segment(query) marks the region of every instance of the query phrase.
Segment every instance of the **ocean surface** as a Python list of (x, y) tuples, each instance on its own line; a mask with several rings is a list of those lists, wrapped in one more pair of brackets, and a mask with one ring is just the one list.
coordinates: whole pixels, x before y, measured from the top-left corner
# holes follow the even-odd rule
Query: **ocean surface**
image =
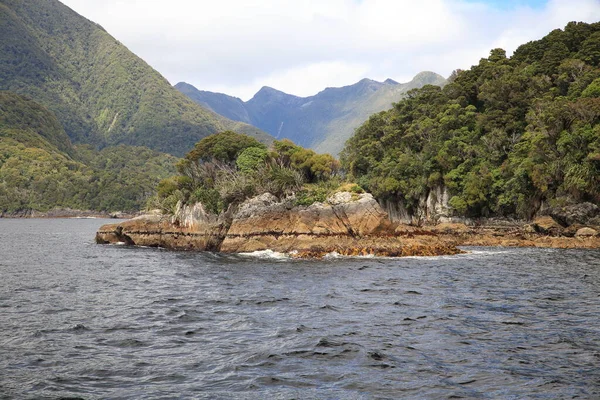
[(24, 220), (0, 219), (0, 399), (169, 399), (174, 398), (237, 399), (600, 399), (600, 251), (480, 248), (470, 248), (471, 254), (447, 257), (388, 259), (366, 258), (335, 258), (319, 261), (289, 260), (276, 254), (232, 255), (95, 245), (94, 231), (107, 220), (84, 219)]

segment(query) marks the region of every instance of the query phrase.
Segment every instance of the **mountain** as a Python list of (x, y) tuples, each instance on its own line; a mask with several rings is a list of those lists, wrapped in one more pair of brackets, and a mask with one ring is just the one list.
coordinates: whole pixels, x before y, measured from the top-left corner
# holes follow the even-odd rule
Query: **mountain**
[(144, 147), (120, 146), (106, 147), (99, 152), (89, 145), (74, 146), (54, 113), (31, 99), (6, 91), (0, 91), (0, 214), (20, 212), (28, 210), (47, 211), (54, 208), (69, 208), (83, 210), (110, 211), (133, 211), (142, 208), (160, 180), (175, 173), (175, 157), (157, 152)]
[(165, 78), (107, 33), (103, 28), (79, 15), (56, 0), (0, 0), (0, 90), (6, 90), (31, 97), (54, 113), (72, 141), (100, 146), (120, 144), (143, 146), (177, 155), (184, 155), (199, 140), (213, 133), (229, 129), (254, 136), (264, 142), (273, 141), (271, 137), (256, 128), (240, 122), (230, 120), (199, 106), (173, 88)]
[[(526, 218), (545, 213), (559, 215), (572, 206), (577, 217), (569, 217), (581, 224), (599, 214), (600, 196), (600, 23), (591, 24), (571, 22), (562, 30), (556, 29), (543, 38), (520, 46), (510, 58), (503, 49), (492, 49), (490, 55), (468, 70), (453, 73), (449, 83), (442, 89), (430, 85), (419, 89), (387, 111), (373, 115), (347, 143), (342, 155), (342, 162), (350, 178), (390, 205), (389, 210), (422, 218), (425, 205), (437, 213), (473, 218), (495, 216)], [(600, 217), (593, 224), (600, 225)]]
[(313, 96), (307, 97), (293, 96), (269, 87), (261, 88), (253, 98), (244, 103), (241, 99), (222, 94), (199, 90), (186, 83), (178, 83), (175, 87), (194, 101), (228, 118), (254, 125), (280, 139), (287, 138), (302, 146), (312, 148), (320, 152), (339, 153), (344, 143), (367, 118), (374, 113), (388, 109), (396, 102), (403, 98), (408, 91), (428, 84), (442, 86), (447, 82), (443, 77), (432, 72), (421, 72), (410, 82), (402, 84), (389, 79), (384, 82), (364, 79), (353, 85), (337, 88), (328, 88)]

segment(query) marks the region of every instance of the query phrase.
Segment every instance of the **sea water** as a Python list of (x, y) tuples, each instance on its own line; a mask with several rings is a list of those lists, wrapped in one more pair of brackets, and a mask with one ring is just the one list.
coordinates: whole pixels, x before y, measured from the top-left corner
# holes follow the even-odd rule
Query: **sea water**
[(297, 260), (270, 251), (246, 256), (94, 244), (94, 233), (106, 220), (74, 219), (0, 220), (0, 399), (114, 398), (125, 399), (203, 398), (210, 399), (437, 399), (448, 398), (517, 399), (600, 398), (600, 251), (497, 248), (467, 248), (471, 253), (457, 256), (395, 259), (329, 257), (325, 260)]

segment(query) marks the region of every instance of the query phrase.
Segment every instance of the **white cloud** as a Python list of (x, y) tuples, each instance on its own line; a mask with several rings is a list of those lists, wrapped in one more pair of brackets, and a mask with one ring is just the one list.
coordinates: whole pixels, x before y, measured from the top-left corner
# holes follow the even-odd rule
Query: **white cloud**
[(468, 68), (495, 47), (504, 47), (510, 54), (519, 44), (539, 38), (573, 20), (592, 22), (600, 20), (600, 0), (549, 0), (545, 7), (522, 7), (500, 10), (481, 1), (451, 0), (227, 0), (216, 1), (172, 0), (166, 3), (162, 0), (62, 0), (68, 6), (99, 24), (174, 83), (185, 81), (205, 90), (220, 91), (247, 99), (264, 84), (297, 95), (311, 95), (328, 86), (339, 86), (353, 83), (362, 78), (406, 80), (422, 70), (432, 70), (447, 76), (454, 68)]

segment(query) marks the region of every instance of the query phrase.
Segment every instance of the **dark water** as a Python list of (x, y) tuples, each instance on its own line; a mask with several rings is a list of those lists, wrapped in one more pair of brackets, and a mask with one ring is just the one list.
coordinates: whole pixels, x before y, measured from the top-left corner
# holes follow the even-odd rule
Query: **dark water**
[(351, 259), (308, 262), (94, 245), (93, 234), (103, 220), (0, 220), (0, 398), (118, 398), (365, 399), (428, 398), (541, 399), (600, 398), (600, 252), (517, 249), (478, 249), (468, 255), (438, 258), (378, 259)]

